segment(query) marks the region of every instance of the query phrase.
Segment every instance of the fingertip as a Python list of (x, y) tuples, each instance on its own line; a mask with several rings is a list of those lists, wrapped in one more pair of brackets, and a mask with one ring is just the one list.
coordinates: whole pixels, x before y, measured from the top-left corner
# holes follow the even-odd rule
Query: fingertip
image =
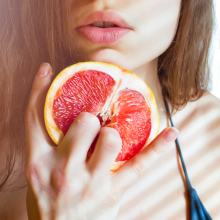
[(179, 133), (178, 129), (177, 129), (173, 127), (166, 127), (155, 140), (151, 143), (152, 149), (155, 152), (159, 155), (163, 153), (168, 150), (170, 146), (173, 146), (173, 144)]
[(105, 126), (107, 127), (102, 127), (101, 129), (100, 136), (108, 136), (108, 135), (112, 136), (112, 139), (118, 144), (116, 145), (120, 145), (119, 151), (121, 148), (122, 144), (122, 140), (119, 133), (115, 128), (109, 127)]
[(174, 141), (177, 137), (179, 133), (179, 130), (178, 129), (174, 127), (170, 127), (163, 136), (163, 140), (167, 143)]
[[(52, 69), (49, 63), (42, 63), (40, 66), (38, 71), (34, 79), (32, 87), (31, 95), (34, 96), (33, 93), (34, 95), (37, 91), (37, 94), (41, 91), (46, 89), (47, 90), (51, 83), (52, 77)], [(46, 77), (49, 76), (51, 77)]]
[(92, 127), (94, 129), (98, 131), (101, 127), (99, 119), (94, 115), (88, 112), (81, 112), (75, 119), (73, 123), (73, 126), (75, 126), (81, 130), (87, 130), (87, 129)]
[(42, 77), (44, 77), (48, 75), (51, 71), (51, 67), (49, 63), (42, 63), (40, 66), (39, 70), (38, 71), (37, 76)]

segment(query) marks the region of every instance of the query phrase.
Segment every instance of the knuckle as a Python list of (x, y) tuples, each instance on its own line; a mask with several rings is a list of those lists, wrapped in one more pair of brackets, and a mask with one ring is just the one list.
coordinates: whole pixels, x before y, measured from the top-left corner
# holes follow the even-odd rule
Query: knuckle
[[(38, 92), (40, 89), (39, 85), (35, 82), (34, 82), (31, 89), (32, 93)], [(42, 87), (42, 84), (41, 85)]]
[(38, 79), (37, 81), (35, 77), (35, 81), (34, 79), (31, 90), (31, 98), (34, 94), (34, 96), (37, 94), (39, 94), (39, 91), (43, 88), (41, 87), (45, 85), (45, 82), (41, 80), (39, 82), (39, 79), (42, 79), (38, 77)]
[(97, 117), (94, 115), (90, 113), (86, 112), (81, 112), (76, 119), (76, 124), (79, 129), (84, 130), (92, 126), (99, 127), (100, 127), (100, 123)]
[(38, 120), (38, 119), (37, 115), (35, 111), (31, 109), (28, 109), (31, 107), (27, 108), (25, 115), (25, 120), (27, 124), (31, 126), (36, 124)]
[(73, 182), (73, 180), (72, 175), (69, 175), (69, 173), (65, 172), (65, 170), (62, 171), (58, 169), (57, 169), (53, 171), (51, 175), (51, 185), (53, 189), (57, 196), (67, 195), (70, 196), (75, 196), (82, 191), (82, 183), (79, 179), (75, 178)]
[(44, 179), (45, 173), (45, 169), (42, 165), (35, 163), (30, 163), (32, 164), (28, 164), (25, 169), (25, 174), (26, 178), (28, 181), (32, 186), (33, 187), (39, 183), (39, 182), (43, 182), (45, 178)]
[(158, 144), (153, 144), (152, 149), (155, 153), (159, 155), (165, 152), (165, 147), (160, 144), (156, 143)]
[(114, 207), (120, 200), (119, 196), (118, 195), (115, 191), (116, 190), (111, 189), (110, 191), (106, 193), (104, 204), (108, 207)]
[(134, 156), (131, 160), (132, 170), (135, 174), (136, 175), (140, 176), (144, 174), (145, 173), (147, 168), (144, 166), (142, 162), (135, 157)]
[(68, 182), (69, 181), (67, 175), (66, 175), (58, 170), (54, 170), (51, 175), (51, 183), (52, 187), (56, 192), (61, 193), (63, 192), (63, 189), (67, 188)]

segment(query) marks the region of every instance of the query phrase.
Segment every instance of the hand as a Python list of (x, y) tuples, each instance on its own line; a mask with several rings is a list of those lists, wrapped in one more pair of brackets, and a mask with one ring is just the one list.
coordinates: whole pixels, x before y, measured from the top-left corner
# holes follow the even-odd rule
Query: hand
[[(122, 197), (124, 193), (160, 156), (169, 146), (177, 136), (177, 131), (171, 128), (167, 128), (162, 131), (154, 141), (133, 158), (124, 164), (117, 172), (113, 173), (109, 171), (120, 150), (122, 143), (120, 136), (116, 130), (108, 127), (100, 128), (100, 124), (97, 117), (89, 113), (83, 112), (73, 122), (60, 145), (55, 146), (48, 135), (44, 125), (43, 111), (46, 94), (49, 88), (52, 79), (51, 74), (52, 70), (50, 66), (46, 64), (42, 64), (34, 81), (25, 117), (27, 151), (26, 166), (25, 172), (28, 183), (28, 191), (26, 200), (28, 216), (29, 220), (59, 220), (57, 219), (68, 220), (72, 219), (79, 220), (101, 220), (106, 219), (111, 220), (116, 219)], [(99, 137), (93, 154), (90, 159), (86, 162), (87, 151), (98, 133)], [(43, 77), (38, 75), (44, 73), (49, 73)]]

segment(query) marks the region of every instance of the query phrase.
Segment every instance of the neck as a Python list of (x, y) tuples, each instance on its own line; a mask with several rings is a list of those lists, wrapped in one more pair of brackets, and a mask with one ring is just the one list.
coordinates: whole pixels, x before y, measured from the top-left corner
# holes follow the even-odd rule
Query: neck
[(166, 112), (165, 108), (162, 94), (162, 90), (157, 73), (158, 58), (152, 61), (141, 66), (131, 71), (137, 74), (140, 78), (146, 82), (146, 83), (150, 88), (154, 94), (156, 101), (158, 109), (160, 120), (160, 131), (162, 131), (166, 126), (167, 128), (167, 123)]

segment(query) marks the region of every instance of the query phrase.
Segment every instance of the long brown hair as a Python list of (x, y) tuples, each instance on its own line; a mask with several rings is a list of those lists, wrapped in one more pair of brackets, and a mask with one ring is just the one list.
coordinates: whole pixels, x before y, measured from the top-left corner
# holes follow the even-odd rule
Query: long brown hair
[[(5, 144), (0, 144), (1, 152), (5, 152), (5, 170), (1, 171), (0, 186), (0, 191), (5, 190), (5, 186), (14, 168), (18, 154), (22, 155), (24, 166), (25, 154), (25, 140), (24, 117), (33, 80), (39, 67), (42, 62), (50, 62), (54, 73), (58, 73), (67, 66), (72, 64), (77, 61), (76, 55), (80, 52), (72, 49), (74, 38), (68, 25), (69, 18), (67, 1), (53, 0), (36, 1), (26, 0), (8, 0), (6, 1), (0, 1), (0, 92), (0, 141)], [(166, 96), (171, 104), (173, 112), (185, 106), (187, 102), (195, 100), (201, 97), (206, 89), (209, 78), (209, 68), (208, 61), (210, 46), (214, 25), (214, 8), (212, 0), (182, 0), (181, 10), (179, 23), (176, 35), (172, 43), (165, 53), (159, 57), (158, 66), (158, 73), (159, 79)]]

